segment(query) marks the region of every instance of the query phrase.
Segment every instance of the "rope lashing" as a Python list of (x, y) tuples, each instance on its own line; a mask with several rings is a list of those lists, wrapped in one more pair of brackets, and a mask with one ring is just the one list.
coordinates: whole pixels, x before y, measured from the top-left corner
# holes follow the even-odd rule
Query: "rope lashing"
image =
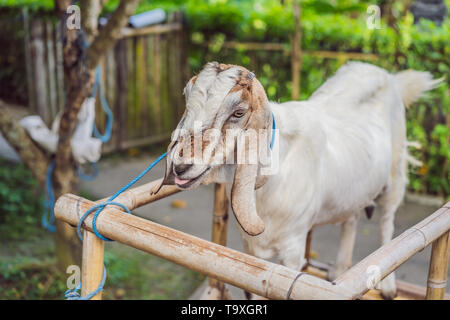
[[(84, 241), (81, 229), (82, 224), (89, 214), (91, 214), (94, 210), (99, 209), (100, 211), (104, 209), (107, 205), (112, 205), (117, 206), (123, 209), (126, 213), (131, 214), (131, 211), (124, 205), (120, 203), (112, 201), (107, 201), (100, 203), (93, 206), (83, 214), (83, 215), (80, 219), (77, 225), (77, 234), (81, 241)], [(109, 239), (105, 238), (100, 234), (99, 234), (95, 224), (94, 228), (94, 223), (93, 221), (93, 226), (94, 232), (97, 236), (98, 237), (103, 240), (106, 239), (105, 241), (112, 241)], [(96, 212), (96, 213), (98, 217), (98, 213)]]
[[(77, 233), (79, 238), (83, 243), (83, 236), (81, 230), (82, 225), (84, 221), (91, 213), (95, 211), (93, 218), (92, 225), (93, 231), (97, 237), (105, 241), (113, 241), (105, 237), (99, 233), (96, 224), (99, 215), (104, 208), (109, 205), (117, 206), (123, 209), (126, 213), (131, 214), (130, 210), (124, 205), (118, 202), (112, 201), (121, 194), (128, 189), (138, 181), (146, 174), (158, 163), (166, 156), (166, 152), (160, 156), (153, 162), (142, 171), (139, 175), (118, 191), (106, 201), (93, 206), (85, 212), (78, 222), (77, 227)], [(71, 300), (88, 300), (90, 299), (103, 290), (104, 284), (106, 280), (106, 268), (103, 264), (103, 276), (98, 288), (84, 297), (82, 297), (78, 292), (81, 287), (81, 283), (74, 289), (66, 290), (65, 295), (66, 299)]]
[[(47, 170), (46, 177), (46, 192), (44, 204), (44, 210), (41, 219), (41, 225), (47, 230), (52, 233), (56, 231), (56, 228), (54, 224), (55, 219), (54, 212), (55, 199), (54, 194), (52, 182), (52, 177), (55, 166), (55, 161), (53, 160), (50, 164)], [(77, 166), (77, 174), (81, 179), (86, 181), (90, 181), (94, 180), (97, 176), (99, 172), (98, 165), (92, 162), (91, 164), (93, 169), (92, 175), (87, 175)]]
[(272, 150), (273, 148), (273, 146), (275, 139), (276, 126), (275, 119), (273, 112), (272, 113), (272, 133), (270, 145), (270, 149)]
[(121, 204), (116, 202), (111, 202), (121, 194), (128, 189), (138, 181), (166, 156), (166, 152), (165, 152), (146, 168), (135, 178), (110, 197), (106, 202), (101, 203), (94, 206), (85, 213), (79, 221), (77, 225), (77, 231), (80, 238), (82, 241), (81, 232), (81, 227), (83, 222), (88, 215), (95, 209), (97, 209), (93, 217), (92, 225), (93, 231), (97, 237), (105, 241), (112, 241), (99, 233), (96, 224), (99, 215), (106, 205), (116, 205), (120, 206), (126, 210), (129, 214), (129, 210), (125, 206)]
[[(55, 166), (55, 161), (53, 160), (50, 164), (47, 170), (46, 177), (46, 193), (44, 203), (44, 210), (41, 219), (41, 225), (47, 230), (52, 233), (56, 231), (56, 228), (54, 224), (55, 219), (54, 212), (54, 208), (55, 200), (52, 182), (52, 177)], [(83, 180), (88, 181), (92, 181), (97, 176), (99, 171), (97, 163), (91, 163), (93, 170), (93, 175), (86, 175), (78, 166), (77, 171), (78, 176)]]

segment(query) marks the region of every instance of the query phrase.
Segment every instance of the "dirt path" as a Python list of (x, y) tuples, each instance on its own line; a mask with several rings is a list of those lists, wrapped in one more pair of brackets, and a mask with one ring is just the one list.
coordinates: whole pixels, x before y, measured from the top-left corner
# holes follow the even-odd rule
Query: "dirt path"
[[(150, 219), (154, 221), (207, 240), (211, 240), (211, 234), (213, 199), (213, 186), (202, 186), (195, 190), (178, 194), (136, 210), (134, 214)], [(142, 156), (137, 158), (127, 159), (107, 159), (99, 162), (100, 174), (96, 180), (82, 183), (81, 189), (96, 198), (102, 198), (112, 194), (142, 171), (155, 157)], [(379, 247), (378, 236), (378, 229), (379, 215), (376, 211), (370, 221), (363, 216), (359, 223), (354, 254), (354, 262), (360, 261)], [(314, 229), (312, 247), (319, 255), (318, 260), (331, 263), (335, 260), (337, 251), (340, 228), (332, 224)], [(428, 260), (430, 256), (430, 247), (417, 254), (397, 270), (397, 278), (416, 284), (425, 286), (428, 272)], [(395, 235), (398, 235), (424, 218), (435, 211), (438, 207), (421, 205), (406, 201), (397, 214), (395, 224)], [(230, 218), (228, 236), (228, 246), (235, 249), (242, 251), (240, 236), (234, 217), (231, 213)], [(163, 176), (164, 164), (160, 162), (138, 185), (154, 180)], [(174, 199), (180, 199), (186, 201), (187, 207), (180, 209), (173, 208), (171, 204)], [(232, 290), (232, 295), (237, 298), (243, 298), (242, 290)]]

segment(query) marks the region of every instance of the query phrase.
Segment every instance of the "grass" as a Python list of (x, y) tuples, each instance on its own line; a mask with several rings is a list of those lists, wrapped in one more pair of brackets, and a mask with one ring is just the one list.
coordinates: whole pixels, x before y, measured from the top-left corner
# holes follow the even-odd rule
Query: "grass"
[[(21, 164), (13, 164), (0, 160), (0, 240), (2, 244), (0, 248), (0, 299), (63, 299), (67, 280), (70, 275), (58, 269), (54, 246), (53, 235), (40, 226), (40, 217), (42, 210), (41, 201), (42, 197), (29, 171)], [(203, 280), (204, 276), (167, 261), (118, 243), (107, 243), (105, 251), (105, 263), (107, 270), (107, 278), (103, 295), (104, 299), (187, 299)], [(86, 198), (93, 198), (85, 192), (81, 195)]]
[[(103, 296), (104, 300), (117, 299), (187, 299), (205, 278), (200, 274), (189, 270), (162, 259), (119, 244), (108, 244), (105, 253), (105, 263), (107, 270), (107, 279)], [(67, 280), (70, 275), (60, 271), (57, 266), (57, 262), (54, 254), (52, 236), (47, 234), (38, 241), (12, 242), (8, 243), (8, 252), (2, 251), (0, 255), (0, 299), (63, 299)]]

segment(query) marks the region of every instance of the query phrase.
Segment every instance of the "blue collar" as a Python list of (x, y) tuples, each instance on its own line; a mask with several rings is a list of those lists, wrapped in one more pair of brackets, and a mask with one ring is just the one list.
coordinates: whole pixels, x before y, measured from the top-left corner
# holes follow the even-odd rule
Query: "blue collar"
[(273, 149), (273, 145), (275, 140), (275, 131), (276, 127), (275, 118), (273, 112), (272, 113), (272, 135), (270, 144), (270, 148), (271, 150)]

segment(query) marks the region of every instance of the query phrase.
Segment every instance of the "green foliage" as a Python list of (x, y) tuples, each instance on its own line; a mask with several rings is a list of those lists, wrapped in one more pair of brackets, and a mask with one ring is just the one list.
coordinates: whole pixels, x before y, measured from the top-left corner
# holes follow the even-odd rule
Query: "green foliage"
[[(450, 192), (449, 185), (449, 137), (448, 128), (450, 108), (449, 88), (450, 70), (448, 63), (450, 52), (449, 37), (450, 23), (447, 19), (441, 27), (435, 25), (430, 21), (421, 20), (419, 24), (413, 26), (413, 17), (409, 13), (402, 16), (398, 13), (403, 11), (400, 3), (395, 5), (398, 32), (381, 20), (381, 29), (369, 29), (366, 24), (367, 17), (365, 12), (368, 2), (362, 6), (352, 1), (348, 1), (340, 13), (339, 5), (334, 12), (328, 4), (306, 1), (302, 13), (302, 49), (306, 51), (321, 50), (372, 53), (379, 55), (379, 59), (372, 62), (393, 72), (411, 68), (431, 72), (435, 78), (446, 77), (444, 83), (438, 88), (428, 93), (407, 111), (407, 134), (409, 140), (421, 142), (422, 149), (409, 151), (424, 164), (419, 168), (411, 168), (409, 177), (411, 190), (447, 196)], [(257, 1), (246, 1), (254, 3), (252, 10), (244, 10), (237, 5), (238, 1), (220, 1), (220, 5), (186, 6), (187, 19), (190, 29), (191, 46), (189, 56), (189, 62), (193, 72), (199, 71), (205, 62), (214, 60), (226, 63), (240, 64), (256, 72), (259, 79), (266, 89), (269, 99), (282, 102), (290, 100), (292, 89), (290, 62), (290, 56), (282, 52), (226, 49), (222, 47), (224, 41), (259, 42), (274, 42), (285, 43), (288, 50), (293, 28), (292, 9), (282, 6), (279, 1), (264, 0), (260, 6)], [(346, 61), (315, 57), (304, 54), (301, 75), (301, 99), (306, 99)], [(228, 27), (207, 17), (215, 17), (220, 13), (226, 15), (234, 15), (240, 18), (229, 23)], [(240, 10), (241, 14), (235, 14), (235, 10)]]
[[(0, 242), (7, 245), (0, 246), (0, 299), (63, 299), (63, 294), (67, 290), (66, 283), (68, 275), (60, 270), (57, 265), (53, 239), (53, 235), (40, 227), (40, 217), (42, 213), (41, 199), (36, 182), (27, 168), (22, 164), (15, 164), (0, 160)], [(104, 293), (104, 299), (186, 299), (200, 284), (205, 276), (151, 255), (116, 244), (109, 244), (105, 253), (105, 263), (107, 267), (107, 280)], [(80, 192), (83, 197), (92, 198), (88, 193)]]
[(36, 227), (39, 226), (40, 217), (42, 210), (41, 198), (37, 186), (36, 181), (32, 176), (29, 170), (22, 164), (17, 165), (9, 163), (0, 159), (0, 241), (5, 241), (5, 239), (19, 239), (23, 237), (29, 237), (36, 234)]
[(38, 258), (18, 257), (10, 260), (9, 259), (0, 261), (0, 298), (8, 300), (17, 299), (61, 299), (65, 290), (67, 290), (65, 283), (65, 275), (58, 270), (55, 263), (46, 259)]
[(108, 270), (108, 285), (105, 290), (106, 298), (110, 298), (145, 299), (186, 299), (200, 284), (204, 277), (203, 275), (184, 268), (162, 259), (136, 250), (113, 245), (110, 250), (105, 251), (105, 264)]
[(26, 7), (32, 10), (46, 10), (48, 11), (53, 9), (54, 7), (54, 0), (0, 0), (0, 7), (18, 8), (25, 7)]
[[(450, 68), (448, 62), (450, 54), (449, 36), (450, 24), (448, 18), (440, 28), (429, 21), (423, 21), (414, 26), (412, 14), (405, 14), (405, 1), (393, 2), (393, 12), (396, 19), (397, 31), (387, 25), (386, 21), (381, 21), (381, 29), (370, 30), (366, 24), (368, 4), (384, 5), (384, 0), (337, 0), (333, 1), (317, 0), (301, 0), (302, 50), (322, 50), (373, 53), (378, 54), (380, 58), (372, 62), (393, 72), (409, 68), (430, 71), (436, 78), (445, 77), (443, 85), (429, 93), (407, 111), (407, 129), (408, 139), (418, 141), (422, 144), (422, 150), (411, 150), (412, 154), (424, 163), (423, 167), (410, 169), (410, 188), (415, 191), (444, 195), (449, 195), (448, 136), (443, 127), (448, 128)], [(285, 101), (290, 99), (292, 90), (290, 56), (283, 52), (224, 49), (223, 44), (227, 41), (256, 42), (276, 42), (285, 44), (286, 50), (290, 48), (290, 40), (294, 27), (292, 9), (292, 0), (285, 0), (284, 5), (278, 0), (141, 0), (137, 13), (156, 8), (162, 8), (168, 11), (184, 10), (186, 19), (190, 42), (188, 61), (193, 72), (198, 72), (206, 61), (216, 60), (226, 63), (240, 64), (254, 71), (266, 89), (270, 100)], [(301, 78), (301, 99), (307, 99), (344, 61), (303, 55)], [(25, 71), (14, 72), (18, 67), (24, 69), (20, 52), (8, 51), (12, 53), (0, 59), (0, 91), (10, 92), (17, 91), (18, 100), (25, 95), (25, 85), (16, 75)], [(0, 0), (0, 5), (16, 7), (26, 5), (37, 10), (50, 10), (53, 1), (13, 0)], [(119, 0), (109, 0), (103, 14), (109, 14), (117, 7)], [(446, 0), (446, 5), (450, 8), (450, 0)], [(10, 67), (16, 59), (15, 68)]]
[[(186, 299), (200, 284), (205, 276), (151, 255), (119, 245), (105, 250), (105, 264), (107, 268), (107, 279), (103, 293), (103, 299), (107, 300), (116, 299)], [(33, 247), (26, 255), (21, 251), (26, 247), (31, 246), (31, 241), (16, 242), (10, 245), (13, 256), (2, 256), (0, 260), (0, 299), (51, 299), (60, 300), (64, 298), (64, 293), (67, 289), (66, 282), (69, 275), (58, 269), (52, 246), (51, 235), (47, 233), (41, 237), (48, 240), (40, 244), (40, 248)], [(38, 249), (48, 245), (51, 249), (44, 252)]]

